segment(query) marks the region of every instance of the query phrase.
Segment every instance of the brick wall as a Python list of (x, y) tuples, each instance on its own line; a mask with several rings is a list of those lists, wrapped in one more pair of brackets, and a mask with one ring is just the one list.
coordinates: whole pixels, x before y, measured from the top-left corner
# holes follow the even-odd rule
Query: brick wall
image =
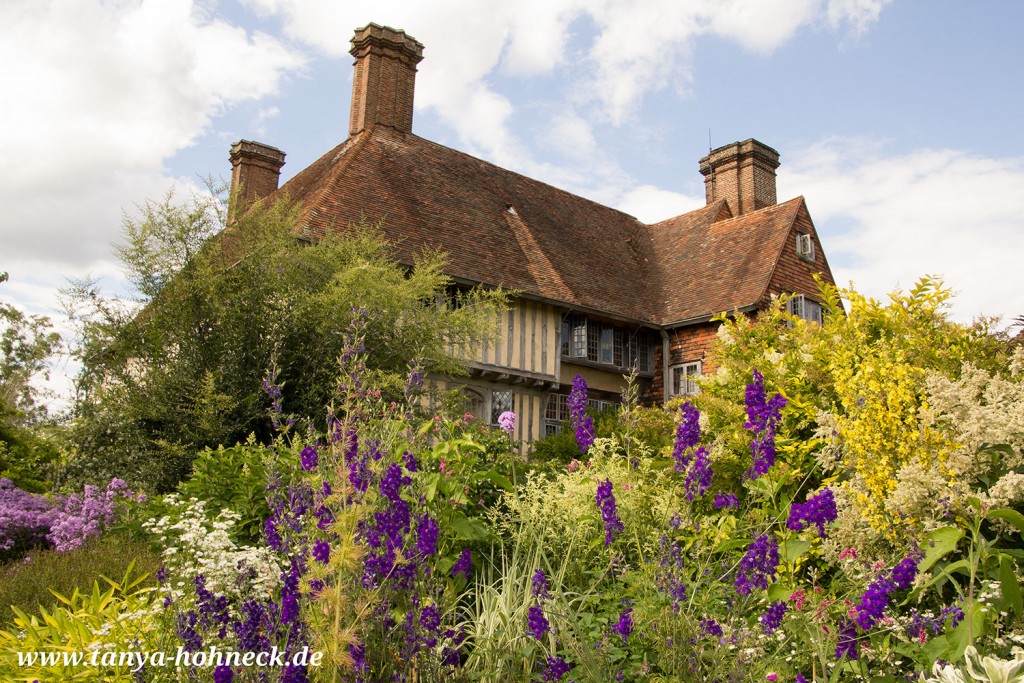
[[(691, 325), (669, 331), (669, 352), (668, 365), (672, 366), (695, 361), (702, 361), (702, 371), (706, 374), (715, 370), (715, 366), (711, 350), (716, 339), (719, 323), (708, 322)], [(657, 405), (664, 401), (663, 344), (657, 344), (655, 355), (655, 375), (641, 398), (644, 403)]]
[[(818, 293), (818, 287), (813, 278), (813, 274), (819, 274), (826, 283), (835, 284), (822, 248), (811, 220), (805, 208), (799, 213), (781, 254), (768, 288), (768, 295), (791, 294), (796, 293), (803, 294), (817, 301), (821, 298)], [(814, 262), (808, 261), (798, 255), (796, 249), (796, 236), (801, 233), (811, 235), (814, 243)]]

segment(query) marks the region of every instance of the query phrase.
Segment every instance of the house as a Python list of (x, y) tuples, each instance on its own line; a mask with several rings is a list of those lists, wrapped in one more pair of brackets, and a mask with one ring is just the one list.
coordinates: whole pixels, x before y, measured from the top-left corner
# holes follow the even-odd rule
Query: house
[(249, 201), (284, 191), (301, 206), (300, 232), (312, 239), (367, 219), (380, 221), (401, 262), (410, 263), (424, 246), (448, 252), (448, 274), (460, 285), (500, 286), (518, 292), (513, 307), (500, 317), (501, 338), (472, 350), (468, 359), (470, 377), (461, 382), (469, 410), (494, 422), (505, 409), (519, 414), (516, 437), (529, 443), (559, 429), (566, 414), (566, 399), (574, 375), (583, 374), (595, 406), (619, 400), (629, 367), (638, 367), (643, 400), (654, 402), (696, 391), (695, 378), (713, 369), (708, 353), (718, 328), (711, 318), (724, 311), (757, 311), (778, 294), (793, 294), (792, 310), (804, 318), (821, 320), (814, 275), (834, 281), (803, 197), (776, 202), (777, 151), (753, 139), (713, 149), (698, 165), (705, 179), (706, 207), (649, 226), (629, 215), (422, 138), (412, 132), (414, 81), (424, 46), (402, 31), (371, 24), (356, 31), (351, 44), (355, 67), (348, 137), (278, 189), (285, 153), (261, 143), (241, 141), (231, 147), (232, 188)]

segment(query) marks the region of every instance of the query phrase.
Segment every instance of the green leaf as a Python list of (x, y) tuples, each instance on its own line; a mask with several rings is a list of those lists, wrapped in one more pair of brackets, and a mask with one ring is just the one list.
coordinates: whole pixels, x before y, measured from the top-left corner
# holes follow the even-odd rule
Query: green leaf
[(788, 562), (792, 562), (805, 553), (811, 545), (811, 541), (801, 540), (787, 540), (784, 544), (784, 551)]
[(924, 572), (931, 568), (937, 561), (955, 549), (959, 541), (963, 536), (963, 531), (955, 527), (943, 527), (932, 532), (926, 536), (925, 555), (918, 567), (918, 572)]
[(715, 550), (716, 553), (723, 552), (734, 548), (743, 547), (750, 543), (749, 539), (728, 539), (717, 546)]
[(436, 497), (436, 493), (440, 477), (440, 473), (432, 473), (423, 478), (424, 490), (424, 495), (427, 500), (431, 501)]
[(493, 470), (489, 470), (476, 473), (472, 476), (473, 481), (479, 481), (485, 479), (490, 481), (500, 488), (507, 491), (512, 491), (514, 488), (512, 482), (505, 476)]
[(483, 540), (489, 537), (489, 530), (483, 523), (478, 520), (468, 518), (464, 515), (457, 513), (450, 523), (450, 527), (453, 531), (457, 539), (461, 540), (472, 541)]
[(1006, 508), (1002, 508), (989, 511), (987, 517), (993, 517), (1004, 520), (1014, 526), (1024, 535), (1024, 515), (1012, 509)]
[(1013, 560), (1008, 556), (1002, 555), (1000, 559), (1000, 578), (1002, 593), (1002, 601), (1019, 616), (1024, 614), (1024, 601), (1019, 584), (1016, 577)]

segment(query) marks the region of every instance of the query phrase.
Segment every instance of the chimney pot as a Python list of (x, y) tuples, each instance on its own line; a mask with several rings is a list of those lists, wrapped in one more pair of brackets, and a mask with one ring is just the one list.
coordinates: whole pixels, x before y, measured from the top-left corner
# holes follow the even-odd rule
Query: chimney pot
[(742, 142), (735, 142), (715, 149), (700, 160), (700, 171), (705, 177), (706, 201), (708, 205), (720, 199), (726, 199), (734, 216), (739, 216), (777, 203), (776, 184), (776, 170), (779, 165), (779, 152), (754, 139), (749, 139)]
[(424, 46), (403, 31), (371, 23), (356, 30), (351, 42), (351, 53), (355, 58), (349, 135), (354, 135), (376, 124), (387, 125), (407, 134), (412, 131), (414, 88), (417, 65), (422, 59)]
[(228, 223), (233, 221), (234, 213), (239, 203), (243, 206), (250, 204), (272, 193), (278, 189), (281, 168), (284, 164), (285, 153), (273, 147), (255, 141), (241, 140), (231, 146), (229, 159), (232, 166)]

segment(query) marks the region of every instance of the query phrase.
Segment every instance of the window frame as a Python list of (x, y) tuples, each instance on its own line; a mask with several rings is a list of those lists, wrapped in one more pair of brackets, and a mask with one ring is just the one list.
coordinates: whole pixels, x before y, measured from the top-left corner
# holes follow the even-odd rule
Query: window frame
[(796, 233), (796, 253), (801, 259), (810, 262), (815, 262), (815, 245), (811, 233)]
[(699, 387), (696, 380), (703, 375), (703, 363), (700, 359), (694, 361), (688, 361), (671, 366), (669, 378), (671, 383), (670, 391), (670, 395), (675, 397), (680, 396), (692, 396), (699, 393)]

